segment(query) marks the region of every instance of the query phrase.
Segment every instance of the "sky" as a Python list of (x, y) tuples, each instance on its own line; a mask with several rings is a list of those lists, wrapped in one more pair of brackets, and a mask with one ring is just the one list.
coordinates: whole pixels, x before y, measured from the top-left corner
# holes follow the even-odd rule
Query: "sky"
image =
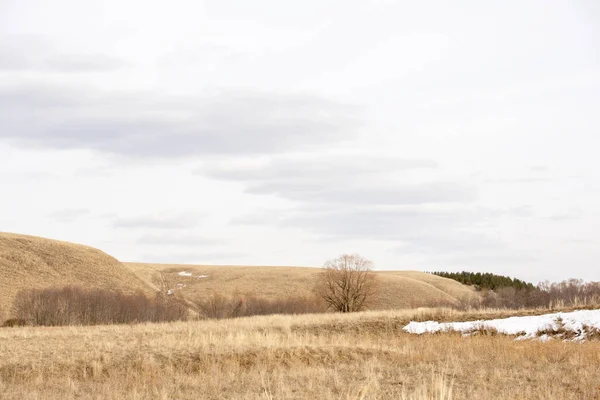
[(47, 237), (95, 246), (123, 261), (212, 264), (318, 266), (342, 253), (358, 253), (372, 260), (377, 270), (478, 271), (509, 275), (534, 282), (572, 278), (600, 281), (600, 111), (600, 2), (593, 0), (446, 1), (330, 0), (287, 2), (272, 0), (145, 1), (132, 0), (0, 0), (0, 230)]

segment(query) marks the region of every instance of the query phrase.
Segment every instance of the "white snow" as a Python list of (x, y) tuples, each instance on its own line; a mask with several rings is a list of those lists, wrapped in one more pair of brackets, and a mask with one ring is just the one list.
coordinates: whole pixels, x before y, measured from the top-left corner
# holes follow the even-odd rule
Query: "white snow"
[(518, 335), (517, 339), (529, 339), (538, 337), (544, 341), (551, 340), (550, 336), (543, 334), (538, 336), (538, 332), (564, 330), (577, 334), (573, 340), (584, 340), (586, 335), (585, 329), (594, 328), (600, 330), (600, 310), (581, 310), (572, 312), (556, 313), (534, 316), (513, 317), (501, 319), (461, 322), (439, 323), (434, 321), (418, 322), (411, 322), (402, 329), (408, 333), (417, 334), (453, 331), (469, 334), (480, 329), (494, 329), (503, 334), (510, 335)]
[(186, 277), (191, 277), (193, 274), (190, 272), (182, 271), (178, 273), (179, 276)]
[(195, 277), (199, 279), (205, 278), (207, 278), (210, 276), (208, 275), (199, 275)]

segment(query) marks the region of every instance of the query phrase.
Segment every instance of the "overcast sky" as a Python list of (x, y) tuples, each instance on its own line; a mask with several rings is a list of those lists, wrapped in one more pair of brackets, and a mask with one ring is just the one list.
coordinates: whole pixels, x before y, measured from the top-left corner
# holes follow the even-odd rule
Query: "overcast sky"
[(534, 281), (576, 278), (600, 281), (600, 2), (593, 0), (436, 1), (342, 0), (268, 1), (0, 0), (0, 230), (49, 237), (96, 246), (123, 261), (185, 263), (317, 266), (344, 252), (357, 252), (373, 260), (377, 269), (462, 270), (496, 272)]

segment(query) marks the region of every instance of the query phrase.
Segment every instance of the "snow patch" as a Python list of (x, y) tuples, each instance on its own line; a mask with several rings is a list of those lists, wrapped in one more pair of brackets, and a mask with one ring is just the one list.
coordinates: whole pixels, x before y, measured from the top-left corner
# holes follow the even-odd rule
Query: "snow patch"
[(458, 332), (468, 335), (483, 329), (494, 330), (501, 334), (516, 335), (518, 340), (537, 338), (542, 341), (552, 340), (552, 336), (559, 337), (566, 332), (576, 336), (571, 340), (576, 341), (585, 340), (590, 330), (600, 330), (600, 310), (582, 310), (573, 312), (559, 313), (554, 313), (536, 316), (513, 317), (501, 319), (443, 323), (433, 321), (419, 322), (412, 321), (402, 329), (407, 333), (418, 334), (442, 332)]
[(179, 276), (186, 277), (191, 277), (193, 274), (190, 272), (182, 271), (178, 273)]
[(207, 278), (210, 276), (208, 275), (199, 275), (195, 277), (199, 279), (205, 278)]

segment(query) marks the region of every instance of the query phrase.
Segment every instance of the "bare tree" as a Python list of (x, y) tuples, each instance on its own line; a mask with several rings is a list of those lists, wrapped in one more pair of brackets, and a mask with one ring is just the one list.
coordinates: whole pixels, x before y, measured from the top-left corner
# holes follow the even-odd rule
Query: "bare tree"
[(340, 312), (353, 312), (362, 310), (367, 307), (370, 301), (372, 301), (377, 291), (378, 285), (377, 277), (372, 270), (372, 262), (356, 254), (344, 254), (337, 258), (326, 262), (316, 284), (315, 289), (316, 294), (326, 302), (328, 308)]

